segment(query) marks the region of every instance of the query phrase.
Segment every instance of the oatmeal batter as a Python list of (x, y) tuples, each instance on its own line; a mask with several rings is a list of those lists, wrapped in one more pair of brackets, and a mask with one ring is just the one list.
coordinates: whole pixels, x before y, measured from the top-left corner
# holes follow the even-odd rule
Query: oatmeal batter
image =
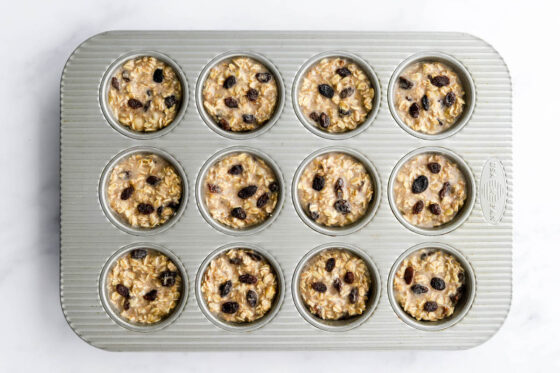
[(239, 323), (250, 323), (263, 317), (271, 308), (277, 292), (277, 281), (275, 272), (265, 258), (252, 250), (239, 248), (230, 250), (220, 255), (211, 261), (204, 275), (201, 286), (204, 297), (210, 311), (225, 321)]

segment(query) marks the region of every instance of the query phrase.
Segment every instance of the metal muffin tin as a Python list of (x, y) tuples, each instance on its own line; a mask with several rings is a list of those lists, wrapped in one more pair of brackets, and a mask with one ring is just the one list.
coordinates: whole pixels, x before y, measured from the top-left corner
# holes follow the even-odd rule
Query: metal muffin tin
[[(482, 39), (459, 33), (310, 32), (117, 31), (99, 34), (85, 41), (71, 54), (61, 78), (61, 306), (71, 328), (87, 342), (102, 349), (139, 351), (361, 349), (459, 349), (473, 347), (487, 340), (499, 329), (507, 315), (511, 300), (512, 240), (512, 154), (511, 83), (508, 70), (498, 53)], [(250, 149), (266, 158), (283, 183), (276, 215), (257, 229), (230, 233), (212, 224), (200, 201), (200, 184), (190, 188), (188, 182), (203, 176), (213, 157), (235, 147)], [(370, 164), (378, 201), (370, 215), (342, 235), (305, 224), (294, 190), (299, 167), (313, 154), (328, 148), (348, 151)], [(391, 210), (391, 174), (400, 167), (404, 156), (427, 146), (452, 151), (470, 181), (473, 193), (457, 221), (437, 231), (437, 242), (430, 241), (429, 232), (411, 230)], [(106, 177), (115, 159), (140, 147), (165, 156), (178, 170), (184, 181), (183, 205), (173, 220), (150, 233), (127, 229), (109, 211), (104, 200)], [(209, 314), (200, 296), (199, 280), (209, 260), (226, 247), (249, 247), (264, 254), (280, 276), (277, 303), (262, 321), (242, 326), (223, 323)], [(107, 302), (105, 284), (106, 272), (122, 251), (139, 245), (166, 252), (179, 266), (186, 289), (174, 313), (153, 327), (133, 325), (121, 319)], [(309, 66), (325, 55), (347, 57), (362, 66), (374, 81), (376, 103), (368, 120), (351, 133), (331, 135), (313, 127), (302, 117), (295, 98), (300, 78)], [(262, 129), (242, 134), (228, 133), (218, 128), (203, 110), (200, 94), (206, 72), (219, 60), (243, 54), (263, 62), (274, 75), (280, 91), (276, 114)], [(161, 131), (139, 135), (115, 123), (105, 101), (110, 74), (126, 59), (141, 55), (153, 55), (174, 67), (183, 85), (183, 100), (175, 122)], [(372, 271), (375, 295), (363, 317), (332, 323), (312, 319), (300, 301), (295, 284), (302, 266), (316, 248), (341, 247), (360, 253)], [(407, 130), (391, 112), (393, 81), (411, 59), (445, 60), (462, 77), (468, 104), (459, 124), (439, 136), (423, 136)], [(411, 250), (428, 245), (453, 252), (468, 271), (469, 293), (452, 318), (438, 323), (419, 323), (403, 313), (392, 297), (392, 275), (400, 262)], [(188, 281), (187, 275), (197, 275), (197, 281)]]

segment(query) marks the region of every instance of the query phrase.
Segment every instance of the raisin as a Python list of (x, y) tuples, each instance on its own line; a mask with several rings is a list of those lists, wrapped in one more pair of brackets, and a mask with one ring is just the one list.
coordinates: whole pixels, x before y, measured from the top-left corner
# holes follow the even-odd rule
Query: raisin
[(344, 186), (344, 180), (342, 178), (338, 178), (335, 183), (334, 188), (334, 189), (337, 194), (342, 191), (342, 190)]
[(343, 99), (352, 96), (355, 92), (354, 88), (350, 87), (343, 89), (340, 93), (340, 98)]
[(411, 289), (413, 293), (418, 294), (426, 293), (428, 292), (428, 288), (425, 286), (419, 284), (415, 284), (411, 286)]
[(417, 194), (424, 192), (428, 187), (429, 183), (428, 178), (423, 175), (418, 176), (413, 182), (412, 187), (412, 193)]
[(130, 303), (128, 299), (124, 301), (123, 306), (123, 310), (127, 311), (127, 309), (128, 311), (130, 307)]
[(414, 205), (412, 210), (413, 214), (419, 214), (424, 208), (424, 203), (422, 200), (418, 200)]
[(351, 304), (355, 304), (357, 302), (358, 298), (359, 292), (357, 287), (354, 287), (349, 294), (349, 301)]
[(340, 116), (347, 116), (351, 114), (351, 110), (345, 110), (339, 107), (338, 112)]
[(238, 207), (231, 209), (231, 215), (236, 218), (239, 219), (244, 220), (246, 217), (246, 213), (243, 208), (239, 207)]
[(246, 199), (251, 197), (257, 192), (258, 188), (256, 185), (250, 185), (248, 186), (243, 188), (237, 193), (238, 197), (242, 199)]
[(161, 180), (161, 178), (151, 175), (147, 177), (146, 180), (147, 183), (153, 186), (157, 185)]
[(456, 100), (456, 95), (452, 92), (450, 92), (446, 94), (444, 98), (443, 103), (445, 106), (450, 107), (454, 104)]
[(144, 112), (147, 112), (149, 109), (152, 101), (150, 100), (149, 100), (144, 104), (143, 108)]
[(344, 67), (334, 70), (339, 76), (343, 77), (343, 78), (348, 76), (352, 74), (350, 70), (348, 68)]
[(413, 103), (409, 108), (409, 115), (414, 118), (418, 118), (419, 116), (419, 107), (417, 103)]
[(350, 205), (347, 200), (342, 199), (338, 199), (334, 204), (334, 208), (339, 212), (343, 214), (347, 214), (351, 212), (351, 208)]
[(134, 191), (134, 187), (133, 186), (129, 186), (122, 191), (120, 196), (121, 200), (125, 200), (129, 199), (132, 195)]
[(230, 258), (229, 261), (231, 264), (238, 265), (242, 263), (242, 259), (238, 257), (233, 257), (235, 258)]
[(435, 203), (433, 203), (429, 205), (429, 209), (432, 214), (436, 215), (440, 215), (442, 211), (440, 205)]
[(157, 297), (157, 291), (155, 288), (144, 295), (143, 298), (148, 301), (154, 301)]
[(431, 280), (430, 284), (433, 289), (440, 291), (444, 290), (446, 286), (445, 281), (442, 279), (437, 277), (433, 277)]
[(154, 82), (159, 83), (161, 83), (163, 80), (164, 79), (163, 70), (158, 68), (158, 69), (155, 70), (153, 74), (153, 78)]
[(322, 84), (318, 85), (318, 90), (321, 95), (327, 98), (331, 99), (334, 95), (334, 90), (330, 85), (326, 84)]
[(118, 91), (120, 89), (120, 85), (118, 79), (116, 77), (112, 77), (111, 82), (112, 87), (116, 89)]
[(310, 218), (314, 221), (315, 221), (320, 217), (319, 213), (315, 211), (311, 211), (310, 214)]
[(152, 96), (152, 90), (148, 89), (146, 92), (147, 96)]
[(413, 83), (407, 79), (403, 77), (399, 77), (399, 88), (407, 90), (413, 87)]
[(136, 99), (131, 98), (131, 99), (128, 100), (128, 106), (132, 108), (133, 109), (137, 109), (143, 107), (143, 106), (142, 102)]
[(349, 271), (347, 272), (346, 272), (343, 279), (345, 283), (352, 284), (354, 282), (355, 278), (355, 276), (353, 272)]
[(450, 81), (448, 77), (443, 75), (439, 75), (441, 76), (431, 77), (429, 77), (431, 84), (432, 84), (437, 87), (441, 87), (449, 85)]
[(248, 100), (253, 102), (256, 101), (259, 95), (259, 92), (255, 89), (252, 88), (248, 90), (247, 95)]
[(320, 293), (322, 293), (326, 292), (327, 288), (327, 287), (324, 283), (320, 282), (315, 282), (311, 284), (312, 289)]
[(233, 76), (229, 76), (224, 80), (223, 87), (226, 89), (228, 89), (232, 87), (236, 84), (236, 78)]
[(136, 260), (142, 259), (146, 257), (148, 252), (144, 249), (135, 249), (130, 252), (131, 259), (138, 259)]
[(325, 183), (325, 179), (323, 176), (319, 175), (315, 175), (315, 176), (312, 182), (312, 188), (317, 191), (321, 191), (324, 187)]
[(252, 290), (248, 290), (246, 295), (246, 299), (248, 303), (251, 307), (256, 307), (258, 300), (258, 296), (256, 292)]
[(270, 183), (268, 187), (271, 192), (275, 193), (279, 191), (280, 190), (280, 186), (278, 182), (276, 181), (274, 181)]
[(174, 95), (170, 95), (170, 96), (165, 97), (164, 101), (167, 108), (169, 108), (173, 107), (176, 103), (176, 97)]
[(319, 125), (324, 128), (328, 128), (330, 124), (330, 117), (324, 112), (320, 114), (319, 119)]
[(175, 211), (177, 211), (179, 209), (180, 205), (180, 203), (177, 203), (173, 201), (172, 201), (168, 203), (167, 206), (168, 207), (174, 210)]
[(160, 273), (159, 278), (160, 281), (163, 287), (170, 287), (174, 285), (175, 285), (177, 273), (178, 272), (167, 270)]
[(336, 262), (335, 258), (329, 258), (326, 262), (325, 268), (327, 272), (332, 272), (333, 268), (334, 269)]
[(465, 286), (464, 284), (460, 286), (457, 291), (459, 291), (457, 292), (461, 295), (466, 292), (467, 288), (466, 289), (466, 284)]
[(465, 276), (463, 272), (460, 272), (458, 275), (458, 280), (461, 282), (463, 282), (465, 278)]
[(239, 308), (239, 304), (236, 302), (225, 302), (224, 304), (223, 302), (221, 309), (223, 313), (229, 314), (233, 314), (237, 312)]
[(222, 118), (218, 121), (218, 125), (224, 130), (228, 131), (230, 130), (230, 126), (227, 120), (226, 120)]
[(232, 287), (232, 282), (229, 280), (227, 280), (219, 286), (220, 296), (223, 297), (227, 296), (230, 292)]
[(313, 112), (309, 115), (310, 119), (311, 119), (315, 122), (319, 122), (320, 118), (319, 114), (317, 112)]
[(258, 254), (254, 252), (250, 251), (248, 251), (244, 253), (248, 256), (254, 261), (258, 261), (257, 262), (262, 260), (262, 257)]
[(421, 103), (424, 110), (427, 111), (428, 111), (430, 106), (430, 102), (427, 96), (428, 95), (424, 95), (421, 99)]
[(404, 279), (406, 284), (408, 285), (412, 282), (414, 274), (414, 269), (410, 266), (406, 268), (404, 275)]
[(429, 312), (433, 312), (437, 310), (438, 306), (436, 302), (431, 301), (427, 301), (424, 305), (423, 307), (424, 311)]
[(130, 72), (126, 70), (124, 70), (121, 75), (124, 81), (126, 82), (130, 82)]
[(222, 190), (221, 189), (218, 185), (212, 184), (208, 183), (210, 184), (207, 184), (208, 188), (211, 193), (221, 193)]
[(224, 99), (224, 101), (225, 105), (230, 108), (238, 108), (238, 104), (237, 100), (231, 97), (228, 97)]
[(163, 206), (159, 206), (156, 211), (157, 215), (161, 217), (162, 216), (164, 207)]
[(148, 215), (154, 212), (154, 208), (151, 204), (141, 203), (137, 206), (138, 213), (139, 211), (141, 214)]
[(439, 119), (437, 119), (439, 125), (442, 126), (445, 124)]
[(117, 284), (119, 285), (116, 285), (116, 290), (118, 294), (125, 298), (129, 298), (130, 296), (129, 288), (121, 284)]
[(340, 292), (342, 288), (342, 283), (340, 279), (338, 278), (336, 278), (333, 282), (333, 286), (340, 294)]
[(237, 165), (233, 165), (228, 171), (229, 174), (232, 175), (238, 175), (242, 174), (242, 173), (244, 169), (242, 165), (240, 164), (235, 164)]
[(427, 168), (429, 169), (431, 173), (436, 174), (440, 172), (441, 170), (441, 166), (439, 163), (435, 162), (432, 162), (427, 164)]
[(263, 207), (268, 203), (269, 199), (270, 198), (268, 193), (263, 193), (258, 199), (256, 205), (258, 208), (262, 208)]
[(455, 305), (457, 302), (458, 304), (459, 299), (461, 298), (461, 294), (457, 293), (455, 294), (453, 294), (449, 296), (451, 302)]
[(244, 274), (240, 276), (239, 277), (239, 281), (242, 283), (248, 284), (252, 285), (257, 283), (258, 280), (257, 277), (250, 274)]
[(451, 190), (451, 184), (448, 182), (444, 182), (444, 183), (441, 190), (439, 191), (439, 195), (440, 199), (443, 199)]
[(243, 122), (248, 124), (252, 124), (256, 123), (256, 119), (254, 115), (250, 114), (243, 114), (242, 116)]
[(256, 76), (257, 80), (262, 83), (266, 83), (270, 81), (272, 79), (272, 75), (270, 73), (266, 72), (260, 72), (262, 73), (257, 73)]

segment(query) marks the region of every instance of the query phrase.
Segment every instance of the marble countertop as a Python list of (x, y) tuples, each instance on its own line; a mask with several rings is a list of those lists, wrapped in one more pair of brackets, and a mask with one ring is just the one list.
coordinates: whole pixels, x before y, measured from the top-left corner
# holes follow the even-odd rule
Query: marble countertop
[[(338, 371), (350, 368), (381, 371), (440, 371), (448, 369), (454, 372), (556, 371), (560, 370), (560, 324), (557, 318), (560, 251), (559, 200), (555, 194), (560, 184), (554, 149), (558, 147), (559, 135), (557, 92), (560, 80), (552, 64), (558, 60), (559, 50), (549, 47), (556, 44), (558, 3), (550, 1), (534, 0), (529, 7), (507, 0), (456, 2), (405, 0), (397, 2), (356, 1), (228, 1), (196, 2), (168, 0), (164, 2), (92, 0), (76, 2), (59, 1), (14, 1), (4, 4), (0, 17), (0, 37), (4, 57), (0, 60), (3, 88), (0, 92), (0, 103), (6, 115), (1, 123), (0, 154), (4, 169), (1, 176), (0, 191), (4, 198), (0, 215), (0, 239), (4, 260), (0, 261), (0, 292), (3, 302), (0, 312), (5, 321), (0, 339), (0, 371), (113, 372), (154, 370), (209, 371), (218, 363), (229, 372), (247, 372), (261, 368), (268, 371)], [(279, 352), (191, 353), (111, 353), (95, 349), (79, 339), (67, 325), (60, 308), (58, 274), (59, 92), (60, 75), (65, 61), (76, 46), (91, 35), (111, 29), (284, 29), (465, 31), (487, 40), (502, 54), (511, 71), (514, 87), (515, 228), (514, 247), (514, 296), (510, 314), (502, 329), (491, 340), (476, 348), (464, 351)]]

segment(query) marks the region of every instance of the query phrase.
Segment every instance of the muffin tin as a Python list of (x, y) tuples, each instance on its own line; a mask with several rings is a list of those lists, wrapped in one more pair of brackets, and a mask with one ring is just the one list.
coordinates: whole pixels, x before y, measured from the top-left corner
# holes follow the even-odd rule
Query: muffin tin
[[(461, 33), (307, 32), (118, 31), (99, 34), (82, 43), (68, 59), (61, 80), (61, 305), (70, 327), (84, 340), (97, 347), (110, 350), (178, 350), (431, 349), (460, 349), (476, 346), (491, 337), (506, 319), (511, 300), (512, 240), (512, 160), (511, 83), (508, 70), (498, 53), (483, 40)], [(246, 150), (265, 158), (277, 174), (282, 188), (275, 214), (260, 226), (246, 231), (230, 231), (213, 223), (200, 200), (200, 181), (213, 160), (230, 151)], [(327, 151), (345, 151), (364, 161), (374, 180), (374, 201), (366, 218), (348, 229), (332, 230), (314, 226), (300, 209), (294, 187), (308, 157)], [(467, 178), (470, 195), (460, 215), (451, 224), (428, 232), (410, 227), (391, 206), (391, 178), (406, 157), (420, 149), (454, 155)], [(173, 220), (152, 231), (132, 229), (119, 221), (105, 205), (106, 177), (115, 161), (135, 151), (149, 151), (166, 157), (183, 177), (184, 192), (182, 204)], [(276, 269), (279, 287), (275, 306), (261, 321), (246, 325), (226, 324), (212, 316), (202, 301), (199, 282), (209, 260), (226, 248), (247, 247), (262, 253)], [(181, 271), (185, 291), (174, 313), (156, 325), (146, 326), (129, 324), (114, 312), (106, 298), (105, 277), (116, 257), (140, 245), (167, 253)], [(275, 76), (279, 90), (278, 108), (272, 119), (259, 130), (241, 134), (227, 133), (216, 126), (203, 110), (200, 94), (205, 75), (218, 60), (242, 54), (263, 62)], [(340, 56), (352, 59), (368, 72), (375, 88), (374, 107), (364, 125), (344, 135), (323, 133), (303, 118), (294, 96), (301, 76), (311, 64), (326, 56)], [(174, 67), (183, 85), (184, 97), (175, 121), (163, 130), (147, 134), (136, 134), (115, 122), (105, 102), (110, 74), (125, 60), (142, 55), (152, 55)], [(467, 107), (458, 125), (437, 136), (424, 136), (407, 130), (392, 114), (391, 83), (409, 61), (419, 59), (451, 61), (465, 84)], [(403, 256), (420, 247), (436, 247), (454, 253), (466, 269), (469, 292), (452, 318), (436, 323), (416, 322), (400, 309), (392, 296), (392, 277)], [(318, 250), (337, 246), (360, 254), (372, 272), (373, 290), (366, 313), (358, 318), (330, 323), (312, 317), (301, 303), (296, 284), (303, 264)]]

